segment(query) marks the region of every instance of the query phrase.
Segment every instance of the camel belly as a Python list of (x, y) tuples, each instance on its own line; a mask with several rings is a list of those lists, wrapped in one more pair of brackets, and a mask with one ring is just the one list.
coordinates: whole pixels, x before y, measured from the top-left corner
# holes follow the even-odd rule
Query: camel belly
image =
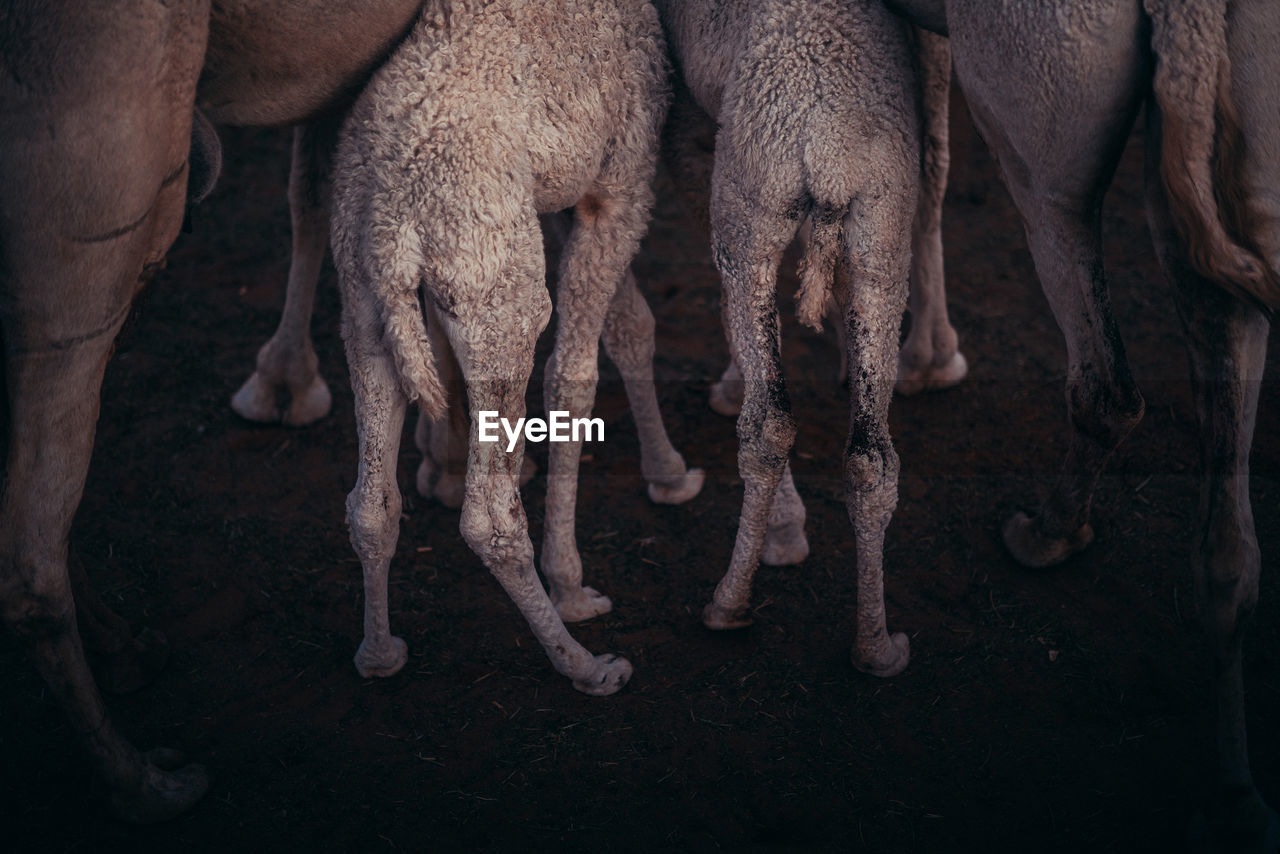
[(218, 0), (211, 11), (208, 47), (197, 93), (197, 105), (215, 124), (242, 125), (284, 125), (297, 123), (355, 97), (372, 72), (406, 33), (416, 17), (421, 0), (367, 0), (358, 4), (336, 0), (300, 0), (278, 4), (263, 0)]

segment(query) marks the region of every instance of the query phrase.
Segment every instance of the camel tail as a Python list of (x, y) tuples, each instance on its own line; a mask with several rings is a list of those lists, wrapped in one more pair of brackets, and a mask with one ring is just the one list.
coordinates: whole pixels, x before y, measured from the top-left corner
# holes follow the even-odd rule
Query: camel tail
[(1152, 44), (1157, 59), (1152, 91), (1161, 112), (1161, 174), (1177, 229), (1186, 243), (1191, 264), (1197, 272), (1269, 315), (1280, 307), (1280, 277), (1263, 258), (1251, 236), (1252, 226), (1242, 174), (1244, 143), (1236, 110), (1230, 94), (1230, 69), (1226, 41), (1226, 0), (1143, 0), (1152, 22)]
[(383, 321), (383, 340), (392, 355), (400, 385), (410, 402), (417, 401), (432, 419), (441, 419), (447, 411), (447, 396), (439, 376), (434, 353), (427, 334), (425, 308), (420, 299), (422, 248), (420, 239), (413, 226), (405, 224), (391, 240), (390, 253), (381, 275), (372, 276), (373, 286), (371, 290)]
[(820, 332), (822, 328), (822, 320), (832, 296), (836, 264), (843, 244), (842, 222), (845, 211), (834, 207), (816, 206), (811, 210), (809, 235), (799, 266), (800, 285), (797, 295), (797, 315), (800, 322)]

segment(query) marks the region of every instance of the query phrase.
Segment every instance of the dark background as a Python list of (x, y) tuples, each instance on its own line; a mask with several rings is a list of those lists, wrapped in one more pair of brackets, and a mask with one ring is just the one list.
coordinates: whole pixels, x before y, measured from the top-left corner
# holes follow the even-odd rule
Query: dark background
[[(799, 567), (759, 571), (754, 627), (728, 635), (707, 632), (697, 617), (729, 560), (741, 497), (733, 423), (707, 408), (707, 389), (725, 365), (717, 282), (704, 241), (661, 175), (657, 216), (635, 270), (658, 319), (660, 397), (676, 447), (710, 474), (702, 495), (681, 508), (650, 505), (639, 473), (637, 444), (617, 372), (605, 363), (596, 413), (606, 419), (606, 438), (582, 469), (578, 534), (588, 581), (613, 597), (615, 612), (572, 630), (590, 650), (624, 652), (637, 667), (632, 683), (611, 699), (586, 698), (553, 671), (518, 614), (457, 533), (458, 515), (411, 494), (418, 457), (408, 427), (400, 461), (406, 513), (391, 579), (392, 628), (410, 643), (410, 664), (390, 681), (361, 681), (350, 662), (361, 635), (361, 571), (347, 540), (343, 504), (356, 472), (352, 404), (337, 330), (338, 302), (332, 269), (323, 277), (314, 330), (335, 411), (303, 431), (246, 424), (226, 405), (277, 321), (289, 255), (287, 131), (223, 131), (226, 165), (221, 182), (134, 311), (107, 374), (96, 454), (74, 539), (107, 601), (135, 624), (160, 628), (173, 642), (171, 666), (141, 693), (109, 700), (117, 725), (141, 746), (180, 746), (216, 774), (210, 794), (188, 814), (158, 828), (131, 828), (114, 821), (69, 728), (11, 636), (0, 637), (0, 801), (5, 837), (23, 850), (597, 850), (1162, 851), (1179, 843), (1211, 769), (1210, 667), (1194, 605), (1188, 558), (1198, 488), (1194, 417), (1171, 291), (1159, 276), (1141, 208), (1141, 140), (1133, 139), (1107, 201), (1103, 235), (1115, 303), (1148, 415), (1115, 457), (1096, 494), (1094, 546), (1055, 570), (1027, 572), (1004, 554), (998, 527), (1012, 511), (1037, 505), (1065, 453), (1064, 346), (1036, 282), (1019, 221), (960, 100), (953, 108), (953, 169), (944, 222), (951, 313), (972, 368), (961, 388), (893, 404), (893, 433), (902, 459), (901, 499), (886, 545), (889, 627), (911, 635), (912, 664), (887, 682), (856, 673), (848, 663), (855, 589), (853, 539), (837, 474), (848, 419), (833, 337), (804, 332), (793, 321), (794, 257), (783, 266), (784, 353), (800, 430), (792, 467), (807, 509), (812, 555)], [(1252, 762), (1263, 796), (1280, 805), (1280, 600), (1273, 558), (1280, 553), (1280, 392), (1274, 363), (1262, 395), (1250, 482), (1264, 567), (1261, 599), (1245, 656)], [(545, 481), (540, 475), (523, 490), (536, 548), (540, 542)], [(530, 413), (541, 410), (539, 362), (530, 391)], [(529, 448), (545, 473), (545, 444)]]

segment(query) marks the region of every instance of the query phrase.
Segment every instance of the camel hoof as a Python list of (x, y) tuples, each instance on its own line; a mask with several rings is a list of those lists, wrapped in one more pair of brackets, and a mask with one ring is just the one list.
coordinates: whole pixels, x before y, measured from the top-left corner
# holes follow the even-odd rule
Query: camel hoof
[(796, 521), (774, 528), (767, 529), (759, 562), (771, 566), (783, 566), (799, 564), (805, 560), (810, 550), (804, 531), (803, 521)]
[(909, 663), (909, 638), (902, 632), (891, 634), (888, 644), (877, 644), (874, 652), (860, 651), (855, 643), (851, 656), (853, 666), (861, 672), (883, 678), (895, 676), (903, 672)]
[(627, 659), (613, 654), (595, 656), (596, 670), (588, 679), (573, 681), (573, 688), (592, 696), (607, 696), (615, 693), (627, 684), (633, 673), (633, 667)]
[(407, 644), (401, 638), (392, 636), (389, 644), (375, 650), (369, 643), (367, 639), (362, 642), (354, 658), (356, 669), (362, 678), (384, 678), (392, 676), (399, 672), (407, 661)]
[(648, 496), (654, 504), (678, 505), (690, 500), (698, 495), (704, 483), (705, 475), (703, 470), (696, 468), (687, 470), (682, 476), (673, 482), (663, 483), (650, 483), (648, 487)]
[(305, 390), (299, 394), (294, 392), (286, 382), (277, 383), (267, 380), (260, 372), (256, 371), (231, 398), (231, 408), (241, 417), (254, 423), (281, 424), (294, 427), (304, 426), (323, 418), (330, 411), (332, 399), (330, 391), (322, 378), (316, 375)]
[(130, 640), (117, 652), (92, 658), (94, 680), (103, 691), (116, 695), (132, 693), (150, 683), (164, 668), (168, 660), (169, 646), (165, 636), (147, 627)]
[(1003, 540), (1010, 554), (1022, 565), (1031, 568), (1046, 568), (1061, 563), (1074, 554), (1082, 550), (1092, 542), (1094, 534), (1090, 525), (1086, 523), (1074, 533), (1064, 538), (1047, 538), (1036, 530), (1037, 520), (1019, 512), (1009, 519), (1003, 529)]
[(743, 382), (739, 380), (721, 380), (712, 384), (709, 397), (709, 403), (712, 410), (719, 414), (729, 417), (735, 417), (740, 414), (745, 392)]
[(571, 596), (563, 598), (552, 597), (554, 605), (563, 622), (568, 623), (582, 622), (610, 612), (613, 608), (611, 599), (589, 586), (579, 587)]
[(702, 623), (709, 629), (719, 631), (739, 629), (749, 627), (752, 623), (745, 606), (740, 608), (730, 609), (723, 607), (713, 601), (704, 608), (702, 616)]
[(300, 395), (294, 393), (291, 403), (284, 415), (282, 421), (285, 426), (300, 427), (316, 422), (327, 415), (331, 409), (332, 397), (327, 385), (320, 376), (316, 375), (305, 391)]
[(204, 796), (210, 786), (210, 778), (205, 768), (197, 764), (181, 766), (181, 754), (177, 751), (160, 749), (144, 754), (144, 773), (140, 789), (133, 791), (112, 793), (111, 804), (114, 813), (121, 819), (132, 824), (150, 824), (166, 821), (183, 813)]
[(907, 367), (899, 356), (897, 378), (894, 391), (901, 396), (912, 396), (923, 392), (941, 390), (953, 387), (962, 381), (968, 372), (968, 364), (963, 354), (957, 351), (945, 365), (930, 364), (916, 368)]

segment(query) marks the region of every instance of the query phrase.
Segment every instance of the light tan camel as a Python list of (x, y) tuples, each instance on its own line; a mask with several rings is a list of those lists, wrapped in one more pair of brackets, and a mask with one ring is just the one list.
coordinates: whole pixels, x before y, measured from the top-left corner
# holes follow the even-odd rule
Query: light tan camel
[(636, 324), (643, 303), (627, 270), (648, 221), (659, 131), (669, 97), (664, 43), (654, 8), (641, 0), (606, 3), (573, 0), (549, 6), (510, 0), (455, 0), (449, 7), (425, 12), (407, 40), (373, 77), (344, 124), (334, 162), (333, 247), (343, 299), (343, 333), (355, 394), (360, 443), (359, 476), (347, 504), (352, 540), (365, 572), (365, 636), (355, 660), (363, 675), (391, 675), (405, 663), (406, 644), (389, 633), (386, 575), (398, 533), (400, 500), (395, 463), (406, 404), (415, 398), (434, 419), (444, 416), (446, 396), (427, 326), (447, 337), (466, 382), (472, 425), (461, 526), (463, 535), (520, 609), (557, 670), (589, 695), (617, 692), (632, 674), (630, 662), (613, 655), (593, 656), (569, 635), (560, 615), (589, 615), (609, 606), (583, 580), (571, 530), (581, 440), (551, 444), (547, 536), (542, 569), (552, 589), (550, 598), (538, 581), (517, 481), (524, 447), (478, 441), (481, 413), (494, 413), (514, 424), (522, 416), (535, 343), (550, 315), (538, 214), (574, 206), (574, 225), (565, 249), (555, 298), (560, 320), (545, 377), (548, 408), (585, 418), (594, 403), (599, 338)]
[[(295, 127), (288, 192), (292, 226), (292, 253), (284, 306), (277, 330), (257, 353), (255, 370), (230, 400), (234, 412), (251, 421), (304, 427), (328, 414), (332, 396), (320, 373), (309, 329), (316, 290), (329, 236), (330, 173), (337, 126), (331, 117)], [(654, 503), (675, 505), (692, 499), (701, 489), (704, 474), (698, 469), (689, 470), (671, 443), (663, 425), (652, 377), (653, 319), (643, 300), (618, 306), (628, 314), (606, 326), (605, 351), (620, 369), (639, 436), (642, 473), (648, 483), (648, 494)], [(415, 443), (423, 456), (415, 479), (418, 493), (453, 509), (462, 506), (469, 427), (461, 376), (446, 337), (433, 339), (450, 403), (446, 416), (437, 422), (421, 412), (415, 431)], [(562, 213), (543, 219), (562, 244), (568, 237), (572, 218)], [(533, 476), (537, 466), (526, 456), (519, 479), (522, 486)]]
[(702, 616), (708, 627), (724, 629), (748, 625), (751, 583), (767, 539), (783, 515), (804, 518), (786, 460), (796, 431), (781, 365), (775, 289), (780, 256), (806, 217), (811, 225), (801, 268), (800, 320), (817, 327), (832, 295), (837, 263), (849, 266), (849, 289), (844, 316), (852, 381), (850, 432), (843, 462), (856, 541), (859, 600), (853, 662), (861, 670), (886, 677), (902, 671), (909, 659), (907, 636), (888, 633), (884, 614), (882, 560), (884, 534), (896, 504), (898, 463), (887, 429), (887, 410), (895, 379), (900, 321), (907, 302), (912, 223), (917, 207), (921, 141), (920, 100), (908, 27), (880, 5), (821, 0), (659, 0), (675, 60), (691, 99), (718, 124), (710, 200), (713, 256), (724, 285), (724, 316), (733, 358), (741, 368), (746, 393), (738, 420), (739, 468), (746, 492), (731, 564)]
[[(909, 298), (911, 326), (899, 351), (895, 394), (906, 396), (952, 388), (967, 376), (968, 362), (958, 348), (959, 338), (950, 322), (946, 306), (941, 217), (950, 161), (948, 135), (951, 58), (948, 40), (923, 29), (917, 33), (916, 55), (921, 87), (923, 113), (920, 191), (912, 233), (912, 258)], [(672, 107), (682, 118), (670, 120), (665, 148), (674, 169), (681, 174), (681, 187), (694, 214), (709, 228), (707, 209), (715, 128), (713, 121), (696, 105), (687, 110), (678, 103)], [(736, 417), (742, 408), (743, 388), (741, 369), (731, 359), (720, 380), (712, 385), (709, 398), (710, 407), (720, 414)], [(841, 384), (847, 380), (847, 348), (843, 323), (834, 323), (840, 360), (836, 378)], [(841, 262), (836, 269), (836, 295), (848, 293), (848, 268)], [(842, 310), (832, 299), (827, 315), (838, 320)], [(801, 227), (800, 240), (806, 239), (807, 227)]]

